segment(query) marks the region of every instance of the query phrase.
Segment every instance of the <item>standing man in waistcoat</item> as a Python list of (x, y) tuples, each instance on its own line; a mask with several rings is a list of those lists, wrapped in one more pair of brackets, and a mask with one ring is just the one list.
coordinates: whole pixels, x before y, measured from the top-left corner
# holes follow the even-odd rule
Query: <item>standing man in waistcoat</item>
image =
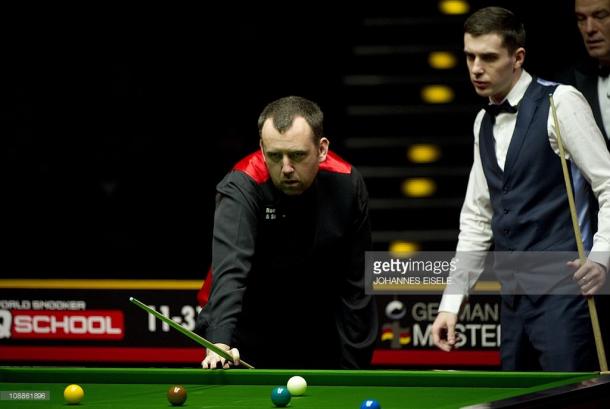
[(502, 287), (501, 326), (501, 356), (503, 370), (551, 370), (568, 371), (591, 370), (595, 369), (595, 349), (586, 300), (600, 289), (606, 279), (610, 250), (610, 155), (606, 149), (590, 108), (582, 94), (572, 87), (550, 83), (533, 77), (523, 69), (525, 54), (525, 29), (513, 12), (499, 7), (488, 7), (475, 12), (464, 24), (464, 49), (471, 81), (478, 95), (489, 99), (488, 105), (478, 113), (474, 125), (474, 160), (460, 218), (460, 232), (456, 253), (468, 254), (470, 259), (465, 271), (452, 272), (452, 276), (463, 292), (445, 291), (432, 330), (435, 344), (447, 352), (456, 346), (455, 326), (461, 305), (483, 269), (484, 253), (492, 247), (498, 252), (555, 251), (577, 251), (559, 155), (557, 135), (547, 95), (553, 94), (567, 160), (571, 161), (573, 174), (578, 168), (591, 187), (599, 203), (599, 227), (593, 238), (592, 250), (585, 264), (581, 266), (577, 260), (569, 263), (575, 272), (573, 277), (582, 295), (563, 295), (541, 294), (532, 297), (520, 290), (533, 276), (499, 276)]

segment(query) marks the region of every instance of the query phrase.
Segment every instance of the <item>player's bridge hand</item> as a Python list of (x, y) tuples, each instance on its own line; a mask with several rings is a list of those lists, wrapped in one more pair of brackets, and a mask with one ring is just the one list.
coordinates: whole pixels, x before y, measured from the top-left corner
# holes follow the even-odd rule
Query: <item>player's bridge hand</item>
[(573, 278), (578, 284), (581, 290), (582, 295), (589, 297), (592, 296), (602, 288), (606, 281), (607, 271), (605, 267), (597, 263), (587, 259), (585, 263), (581, 266), (580, 259), (576, 259), (567, 263), (568, 265), (576, 270), (573, 276)]
[(202, 363), (202, 368), (207, 369), (228, 368), (232, 366), (239, 366), (240, 362), (240, 354), (238, 348), (232, 348), (228, 345), (221, 343), (213, 344), (226, 352), (232, 356), (232, 362), (226, 359), (215, 352), (214, 352), (209, 349), (206, 352), (206, 356)]

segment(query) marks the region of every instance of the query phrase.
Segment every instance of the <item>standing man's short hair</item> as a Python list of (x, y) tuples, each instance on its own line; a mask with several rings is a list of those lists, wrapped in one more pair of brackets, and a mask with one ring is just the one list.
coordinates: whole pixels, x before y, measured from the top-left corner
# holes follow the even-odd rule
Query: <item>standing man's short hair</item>
[(520, 19), (511, 11), (500, 7), (486, 7), (475, 12), (464, 22), (464, 32), (475, 37), (483, 35), (496, 33), (503, 38), (503, 44), (508, 50), (512, 54), (519, 48), (525, 47), (526, 35), (524, 26)]
[(323, 135), (323, 114), (318, 105), (314, 102), (304, 98), (296, 96), (288, 96), (274, 101), (268, 104), (263, 110), (258, 119), (258, 127), (260, 136), (264, 124), (267, 119), (272, 118), (275, 129), (281, 133), (283, 133), (291, 127), (295, 117), (303, 117), (312, 129), (315, 143), (318, 144)]

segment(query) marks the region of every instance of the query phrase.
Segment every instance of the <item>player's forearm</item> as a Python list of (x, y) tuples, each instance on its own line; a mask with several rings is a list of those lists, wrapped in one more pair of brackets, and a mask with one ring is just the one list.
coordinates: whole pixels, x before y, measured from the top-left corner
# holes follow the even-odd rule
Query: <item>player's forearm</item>
[(467, 251), (462, 249), (469, 247), (463, 243), (458, 243), (458, 249), (451, 263), (456, 267), (449, 272), (450, 282), (445, 288), (438, 310), (457, 314), (464, 300), (467, 296), (478, 280), (484, 269), (485, 260), (487, 256), (487, 251)]
[(231, 344), (231, 336), (238, 317), (242, 310), (243, 297), (246, 287), (246, 280), (251, 270), (256, 238), (256, 217), (252, 208), (243, 203), (235, 187), (229, 189), (230, 185), (225, 190), (217, 205), (212, 246), (212, 269), (213, 275), (212, 288), (208, 305), (210, 318), (209, 320), (210, 330), (218, 334), (218, 338), (212, 341)]
[(228, 325), (215, 326), (211, 326), (205, 329), (205, 337), (210, 341), (214, 343), (219, 343), (229, 345), (233, 345), (233, 335), (235, 326), (226, 324)]

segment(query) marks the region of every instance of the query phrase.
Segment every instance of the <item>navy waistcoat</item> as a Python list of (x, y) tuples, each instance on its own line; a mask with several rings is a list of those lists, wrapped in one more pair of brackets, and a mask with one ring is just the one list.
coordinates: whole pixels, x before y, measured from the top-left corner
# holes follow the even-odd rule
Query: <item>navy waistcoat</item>
[[(504, 170), (499, 168), (495, 151), (495, 143), (491, 118), (487, 112), (483, 117), (479, 137), (479, 150), (484, 172), (488, 185), (493, 212), (491, 225), (494, 239), (495, 250), (500, 252), (523, 251), (575, 251), (576, 247), (566, 190), (559, 156), (553, 151), (549, 143), (547, 124), (550, 106), (548, 95), (555, 91), (557, 84), (542, 83), (533, 79), (519, 105), (515, 129), (508, 149)], [(504, 269), (496, 263), (496, 273), (502, 284), (504, 293), (514, 293), (517, 286), (529, 287), (528, 281), (535, 280), (530, 271)], [(565, 274), (559, 274), (554, 283), (545, 283), (542, 287), (551, 288)]]

